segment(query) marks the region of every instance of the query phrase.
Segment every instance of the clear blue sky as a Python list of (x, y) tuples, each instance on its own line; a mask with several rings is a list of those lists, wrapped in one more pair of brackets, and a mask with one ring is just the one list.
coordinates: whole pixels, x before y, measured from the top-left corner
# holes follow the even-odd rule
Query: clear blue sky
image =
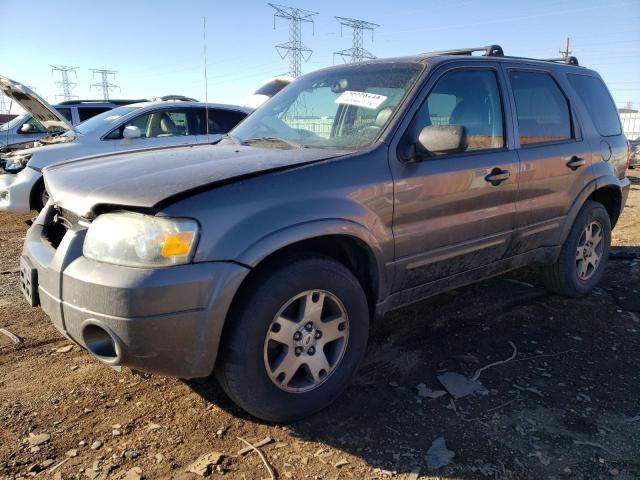
[[(207, 18), (209, 100), (228, 103), (238, 102), (268, 78), (288, 71), (287, 59), (281, 60), (273, 46), (288, 40), (288, 26), (284, 20), (277, 20), (274, 31), (273, 11), (265, 1), (179, 0), (111, 0), (107, 2), (80, 0), (35, 1), (27, 6), (23, 0), (2, 0), (2, 26), (0, 30), (0, 73), (32, 86), (52, 104), (60, 88), (56, 88), (49, 63), (79, 66), (74, 93), (82, 98), (100, 98), (100, 92), (89, 87), (94, 81), (89, 68), (118, 69), (115, 81), (122, 89), (111, 94), (113, 98), (132, 98), (182, 94), (204, 100), (202, 16)], [(496, 43), (502, 45), (507, 54), (536, 57), (557, 56), (566, 35), (571, 37), (571, 48), (582, 64), (597, 69), (606, 80), (619, 107), (630, 101), (640, 108), (640, 0), (535, 0), (524, 2), (509, 0), (417, 0), (376, 2), (360, 0), (344, 1), (281, 0), (286, 4), (317, 11), (314, 35), (311, 26), (304, 26), (304, 42), (315, 51), (309, 62), (303, 65), (303, 72), (333, 64), (333, 52), (350, 46), (350, 30), (340, 34), (340, 27), (334, 16), (355, 17), (380, 24), (372, 43), (370, 35), (365, 37), (365, 47), (379, 57), (400, 55), (433, 50)]]

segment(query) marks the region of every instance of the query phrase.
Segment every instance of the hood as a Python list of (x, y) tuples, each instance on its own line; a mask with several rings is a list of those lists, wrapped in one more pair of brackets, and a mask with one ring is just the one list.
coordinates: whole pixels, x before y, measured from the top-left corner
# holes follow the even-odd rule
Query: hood
[(81, 146), (75, 141), (71, 140), (67, 142), (52, 144), (46, 144), (29, 148), (28, 151), (31, 155), (31, 159), (28, 166), (37, 170), (41, 170), (48, 166), (82, 155), (87, 155), (87, 152), (80, 153), (77, 149)]
[(287, 150), (249, 146), (240, 146), (227, 144), (149, 149), (124, 154), (102, 155), (67, 162), (45, 169), (44, 174), (47, 190), (55, 204), (80, 216), (91, 218), (94, 206), (101, 204), (120, 205), (129, 207), (150, 208), (169, 198), (230, 180), (297, 166), (342, 155), (348, 152), (322, 149), (295, 149)]
[(69, 130), (73, 129), (72, 125), (53, 107), (29, 88), (21, 84), (6, 77), (0, 75), (0, 90), (8, 97), (19, 104), (21, 107), (35, 118), (48, 130), (62, 129)]

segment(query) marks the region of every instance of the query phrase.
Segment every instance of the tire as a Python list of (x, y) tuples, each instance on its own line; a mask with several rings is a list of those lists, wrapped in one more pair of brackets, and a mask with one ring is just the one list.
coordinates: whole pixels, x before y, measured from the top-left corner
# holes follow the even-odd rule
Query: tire
[[(588, 294), (599, 282), (604, 272), (609, 255), (611, 240), (611, 225), (609, 216), (602, 204), (588, 200), (583, 206), (578, 214), (562, 247), (560, 255), (554, 264), (543, 267), (542, 274), (543, 283), (548, 290), (569, 297), (578, 297)], [(601, 229), (601, 240), (594, 246), (585, 250), (583, 243), (590, 238), (586, 228), (591, 225), (591, 235), (597, 238), (597, 230)], [(587, 261), (587, 270), (583, 270), (585, 257), (589, 257)], [(597, 260), (597, 265), (590, 263)], [(588, 256), (593, 251), (595, 255)]]
[[(356, 371), (366, 351), (369, 325), (369, 309), (363, 289), (353, 274), (341, 264), (328, 257), (314, 256), (302, 256), (265, 267), (257, 272), (235, 302), (221, 341), (221, 355), (215, 370), (216, 377), (227, 395), (240, 407), (255, 417), (271, 422), (291, 422), (308, 416), (324, 408), (334, 401), (345, 388)], [(285, 360), (295, 367), (286, 369), (293, 371), (276, 378), (279, 366), (285, 365)], [(303, 363), (296, 371), (295, 362), (307, 362), (314, 367), (315, 376), (311, 374), (311, 367)], [(327, 366), (326, 370), (317, 367), (318, 363)], [(307, 331), (308, 323), (313, 323), (312, 330)], [(316, 312), (317, 316), (303, 314), (308, 312)], [(284, 338), (287, 346), (278, 342)], [(347, 319), (339, 325), (339, 318)], [(341, 338), (332, 341), (333, 336)]]

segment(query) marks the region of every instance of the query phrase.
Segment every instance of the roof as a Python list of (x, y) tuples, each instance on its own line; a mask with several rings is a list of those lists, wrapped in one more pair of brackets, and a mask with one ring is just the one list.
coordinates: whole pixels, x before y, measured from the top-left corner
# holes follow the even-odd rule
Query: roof
[[(389, 63), (409, 63), (413, 62), (428, 63), (432, 66), (449, 61), (456, 60), (472, 61), (477, 62), (497, 62), (520, 63), (530, 65), (536, 65), (548, 67), (574, 69), (578, 68), (582, 71), (592, 71), (579, 65), (576, 57), (569, 57), (568, 62), (563, 58), (538, 59), (504, 55), (502, 48), (498, 45), (490, 45), (484, 47), (428, 52), (406, 56), (386, 58), (381, 58), (327, 68), (327, 69), (347, 67), (357, 67), (359, 65)], [(485, 52), (485, 55), (473, 55), (474, 52)]]
[(103, 99), (78, 99), (76, 100), (70, 100), (61, 102), (57, 104), (57, 106), (70, 105), (93, 104), (103, 104), (124, 105), (142, 102), (147, 101), (147, 99), (111, 99), (107, 100)]
[(145, 107), (157, 106), (182, 107), (201, 107), (206, 106), (213, 109), (221, 109), (239, 111), (247, 114), (253, 112), (254, 109), (237, 105), (213, 103), (207, 103), (196, 101), (145, 101), (127, 105), (128, 106), (144, 108)]

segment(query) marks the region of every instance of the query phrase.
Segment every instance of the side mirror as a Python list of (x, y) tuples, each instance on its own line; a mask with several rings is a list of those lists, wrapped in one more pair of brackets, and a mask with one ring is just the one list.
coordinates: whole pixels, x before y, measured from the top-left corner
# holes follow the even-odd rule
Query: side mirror
[(34, 130), (33, 125), (32, 125), (29, 123), (25, 123), (20, 127), (19, 131), (22, 133), (29, 133), (33, 131)]
[(142, 135), (139, 127), (131, 125), (124, 127), (123, 134), (123, 138), (127, 139), (131, 139), (140, 138)]
[(423, 156), (428, 156), (461, 152), (465, 151), (468, 146), (466, 128), (461, 125), (430, 125), (422, 129), (415, 144), (415, 150), (418, 155)]

